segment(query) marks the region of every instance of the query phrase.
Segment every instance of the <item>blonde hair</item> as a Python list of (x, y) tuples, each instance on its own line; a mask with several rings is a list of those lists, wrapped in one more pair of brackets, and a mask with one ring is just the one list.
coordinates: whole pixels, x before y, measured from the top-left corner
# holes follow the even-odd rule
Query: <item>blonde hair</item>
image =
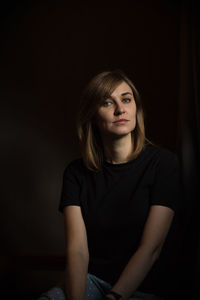
[(132, 133), (132, 139), (134, 143), (134, 150), (131, 156), (130, 155), (130, 160), (135, 159), (145, 146), (145, 142), (152, 143), (145, 137), (144, 116), (140, 96), (136, 88), (130, 79), (125, 75), (123, 71), (119, 70), (112, 71), (108, 71), (102, 72), (93, 77), (85, 88), (83, 92), (79, 106), (77, 118), (77, 130), (80, 146), (82, 156), (84, 163), (88, 169), (95, 171), (101, 170), (104, 158), (103, 144), (101, 138), (100, 133), (96, 125), (94, 124), (93, 119), (102, 100), (109, 97), (115, 89), (121, 82), (125, 82), (129, 85), (132, 90), (136, 105), (136, 124), (135, 128)]

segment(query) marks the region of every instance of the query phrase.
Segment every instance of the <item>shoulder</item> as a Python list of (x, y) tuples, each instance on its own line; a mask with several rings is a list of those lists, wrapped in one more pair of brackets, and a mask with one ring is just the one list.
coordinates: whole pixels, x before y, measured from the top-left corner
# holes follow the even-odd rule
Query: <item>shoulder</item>
[(171, 208), (176, 212), (179, 208), (179, 200), (181, 193), (180, 185), (181, 181), (180, 180), (181, 176), (180, 169), (180, 165), (178, 155), (170, 150), (159, 146), (151, 147), (150, 152), (153, 158), (154, 156), (153, 163), (154, 167), (153, 169), (154, 171), (153, 182), (151, 190), (151, 205), (158, 205), (167, 206)]
[(77, 177), (79, 177), (84, 176), (85, 170), (86, 172), (86, 167), (84, 165), (82, 158), (77, 158), (73, 160), (72, 160), (65, 165), (64, 167), (63, 176), (65, 177), (71, 175)]
[(76, 169), (83, 168), (84, 166), (82, 158), (78, 158), (74, 159), (67, 163), (65, 169), (71, 168), (72, 169)]
[(158, 164), (162, 164), (168, 166), (172, 164), (178, 165), (179, 163), (178, 155), (170, 150), (166, 148), (160, 146), (154, 145), (147, 145), (144, 150), (144, 152), (147, 158), (151, 160), (155, 163)]
[(178, 155), (170, 150), (166, 148), (158, 146), (151, 146), (148, 146), (148, 149), (145, 154), (151, 158), (147, 158), (152, 162), (149, 165), (151, 166), (151, 170), (153, 170), (154, 174), (154, 182), (158, 183), (161, 185), (159, 186), (168, 185), (174, 186), (175, 184), (178, 187), (180, 183), (181, 175), (181, 170), (180, 161)]
[(160, 146), (154, 145), (149, 145), (145, 146), (141, 161), (143, 161), (140, 163), (144, 166), (145, 170), (149, 170), (159, 177), (165, 178), (165, 180), (171, 176), (175, 175), (180, 176), (180, 163), (178, 155), (170, 150), (166, 148)]

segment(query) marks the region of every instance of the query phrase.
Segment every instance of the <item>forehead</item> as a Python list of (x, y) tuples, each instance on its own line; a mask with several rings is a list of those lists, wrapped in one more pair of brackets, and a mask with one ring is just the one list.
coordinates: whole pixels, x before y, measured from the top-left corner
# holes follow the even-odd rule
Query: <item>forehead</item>
[(132, 91), (131, 87), (125, 82), (124, 81), (120, 83), (114, 90), (111, 94), (111, 96), (118, 96), (122, 94), (127, 92), (133, 94)]

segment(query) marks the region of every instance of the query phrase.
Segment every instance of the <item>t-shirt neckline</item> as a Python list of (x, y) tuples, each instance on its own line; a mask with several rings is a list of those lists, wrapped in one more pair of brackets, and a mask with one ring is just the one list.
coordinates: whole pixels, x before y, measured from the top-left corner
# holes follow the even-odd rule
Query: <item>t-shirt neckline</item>
[(134, 163), (139, 160), (144, 151), (146, 147), (144, 147), (138, 155), (137, 157), (127, 162), (114, 164), (109, 162), (105, 160), (104, 161), (104, 166), (105, 166), (115, 169), (123, 168), (133, 164)]

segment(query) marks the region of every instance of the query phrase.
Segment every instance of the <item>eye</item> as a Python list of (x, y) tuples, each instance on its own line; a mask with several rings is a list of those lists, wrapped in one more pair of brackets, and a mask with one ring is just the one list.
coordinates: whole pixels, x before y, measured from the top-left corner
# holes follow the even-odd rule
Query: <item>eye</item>
[(129, 98), (123, 98), (123, 100), (122, 101), (126, 103), (128, 103), (132, 100)]
[(110, 101), (105, 101), (103, 104), (104, 107), (107, 107), (111, 105), (113, 103)]

